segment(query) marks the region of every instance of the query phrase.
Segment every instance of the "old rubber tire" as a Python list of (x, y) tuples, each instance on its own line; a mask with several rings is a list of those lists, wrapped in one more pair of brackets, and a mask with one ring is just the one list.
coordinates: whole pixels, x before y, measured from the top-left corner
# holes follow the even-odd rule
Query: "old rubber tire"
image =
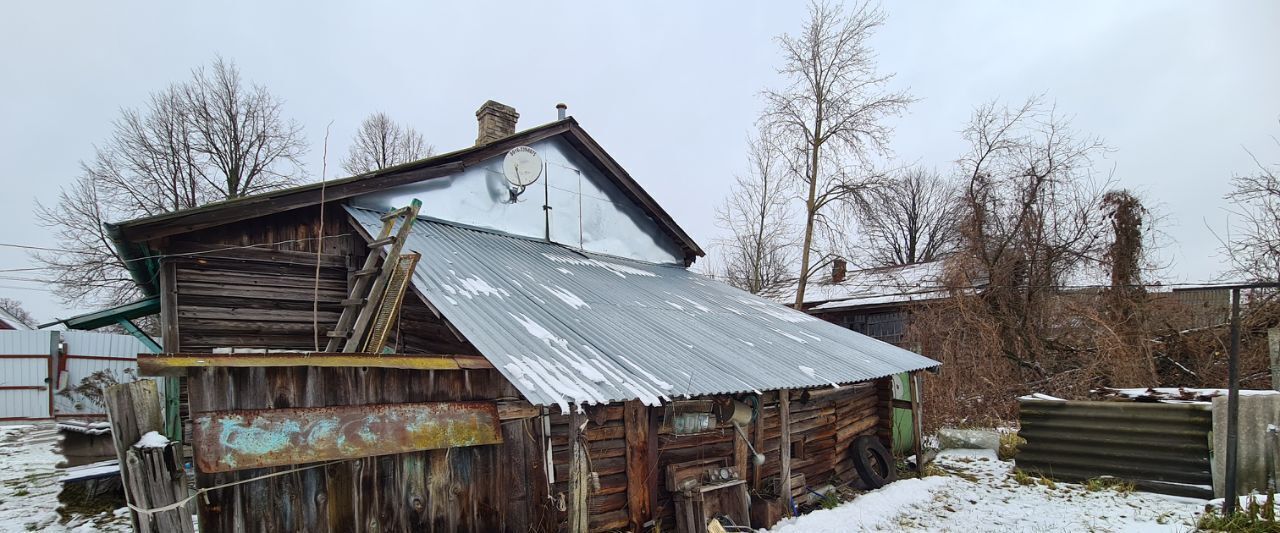
[(870, 435), (864, 435), (855, 439), (851, 446), (855, 468), (868, 489), (877, 489), (893, 481), (896, 473), (892, 456), (885, 448), (878, 438)]

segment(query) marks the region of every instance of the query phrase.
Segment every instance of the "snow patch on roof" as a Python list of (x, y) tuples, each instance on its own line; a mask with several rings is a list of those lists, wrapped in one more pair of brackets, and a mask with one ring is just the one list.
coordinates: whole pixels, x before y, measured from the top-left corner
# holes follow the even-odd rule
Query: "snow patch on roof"
[(679, 295), (675, 295), (676, 297), (685, 301), (691, 305), (695, 308), (702, 312), (710, 312), (710, 309), (689, 298)]
[(544, 327), (523, 314), (518, 315), (511, 313), (507, 314), (517, 320), (525, 329), (529, 334), (545, 342), (552, 347), (568, 348), (568, 342), (564, 339), (552, 333)]
[(558, 285), (554, 288), (539, 284), (542, 288), (558, 298), (567, 305), (575, 309), (586, 308), (590, 307), (586, 302), (571, 292)]
[(496, 288), (484, 280), (473, 275), (469, 276), (459, 276), (456, 271), (450, 269), (449, 272), (460, 286), (456, 286), (442, 283), (441, 287), (447, 294), (462, 296), (470, 299), (476, 296), (510, 297), (510, 293), (506, 290), (500, 287)]
[(773, 328), (773, 331), (788, 338), (801, 344), (806, 344), (809, 342), (804, 339), (788, 333), (776, 328)]
[(779, 320), (791, 323), (797, 323), (815, 321), (819, 319), (807, 314), (782, 305), (762, 300), (755, 300), (744, 298), (738, 298), (738, 301), (747, 305), (754, 310)]
[[(850, 271), (841, 283), (832, 283), (829, 277), (811, 280), (805, 287), (805, 304), (817, 304), (810, 309), (819, 310), (931, 300), (946, 297), (948, 293), (942, 285), (943, 261), (938, 261), (901, 266)], [(777, 299), (781, 302), (794, 302), (796, 286), (780, 291)]]
[(564, 255), (548, 253), (541, 254), (548, 259), (555, 262), (583, 266), (593, 266), (603, 268), (611, 272), (621, 278), (626, 278), (628, 274), (637, 276), (648, 277), (657, 277), (654, 273), (625, 265), (607, 261), (595, 259), (572, 257)]

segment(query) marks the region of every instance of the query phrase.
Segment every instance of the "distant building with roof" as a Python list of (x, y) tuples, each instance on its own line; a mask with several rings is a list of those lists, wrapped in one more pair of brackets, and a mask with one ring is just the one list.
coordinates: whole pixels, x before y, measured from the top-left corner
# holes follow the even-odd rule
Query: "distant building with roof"
[[(827, 272), (810, 280), (805, 289), (804, 310), (813, 316), (888, 343), (902, 346), (910, 320), (911, 310), (919, 305), (949, 297), (942, 280), (944, 264), (942, 260), (908, 265), (855, 270), (848, 270), (846, 260), (836, 258)], [(778, 301), (788, 303), (793, 302), (796, 288), (793, 286), (784, 291)]]
[(34, 330), (34, 325), (28, 324), (23, 321), (4, 309), (0, 308), (0, 330)]

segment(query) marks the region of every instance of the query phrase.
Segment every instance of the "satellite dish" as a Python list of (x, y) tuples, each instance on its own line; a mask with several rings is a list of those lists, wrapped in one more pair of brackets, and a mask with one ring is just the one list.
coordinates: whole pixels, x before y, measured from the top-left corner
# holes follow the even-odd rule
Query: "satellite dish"
[(505, 157), (503, 167), (503, 172), (506, 180), (514, 187), (521, 189), (536, 182), (542, 172), (542, 159), (535, 150), (527, 146), (520, 146), (510, 150)]

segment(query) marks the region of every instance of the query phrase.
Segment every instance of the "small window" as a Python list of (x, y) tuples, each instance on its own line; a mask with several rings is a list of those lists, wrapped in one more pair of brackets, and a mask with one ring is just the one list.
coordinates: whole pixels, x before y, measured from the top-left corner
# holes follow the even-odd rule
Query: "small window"
[(800, 437), (791, 441), (791, 458), (794, 460), (803, 460), (807, 459), (805, 441), (805, 437)]

